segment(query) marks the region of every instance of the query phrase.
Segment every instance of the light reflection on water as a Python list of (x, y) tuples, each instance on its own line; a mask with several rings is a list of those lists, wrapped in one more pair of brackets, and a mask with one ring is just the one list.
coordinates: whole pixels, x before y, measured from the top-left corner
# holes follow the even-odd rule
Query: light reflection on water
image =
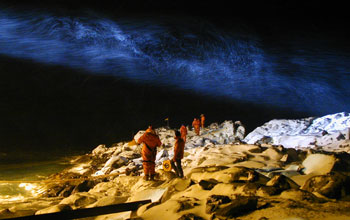
[(62, 158), (61, 160), (45, 161), (40, 162), (8, 165), (0, 165), (0, 204), (4, 204), (7, 202), (18, 202), (28, 198), (34, 198), (40, 195), (43, 191), (45, 183), (41, 182), (47, 177), (52, 174), (59, 172), (66, 168), (70, 166), (69, 158)]
[(278, 42), (265, 42), (264, 37), (254, 33), (241, 30), (223, 31), (206, 22), (190, 18), (179, 20), (173, 18), (151, 19), (124, 19), (112, 20), (99, 15), (68, 16), (39, 12), (21, 12), (0, 10), (0, 53), (11, 57), (30, 59), (36, 62), (48, 64), (56, 64), (84, 70), (91, 73), (108, 74), (141, 82), (148, 82), (195, 91), (205, 95), (228, 97), (233, 100), (246, 101), (259, 104), (266, 104), (319, 115), (344, 111), (350, 108), (350, 92), (347, 85), (350, 81), (350, 56), (348, 52), (332, 44), (332, 40), (320, 37), (316, 38), (288, 37)]

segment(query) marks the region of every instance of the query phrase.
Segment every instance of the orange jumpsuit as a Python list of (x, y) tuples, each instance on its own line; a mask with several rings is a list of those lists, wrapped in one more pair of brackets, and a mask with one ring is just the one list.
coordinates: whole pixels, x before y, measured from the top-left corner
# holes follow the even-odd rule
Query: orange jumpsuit
[(205, 122), (205, 116), (203, 115), (201, 115), (201, 127), (204, 128)]
[(161, 146), (161, 142), (157, 134), (150, 132), (146, 132), (138, 139), (137, 143), (139, 144), (143, 143), (142, 151), (141, 151), (145, 176), (155, 175), (155, 162), (157, 150), (157, 146)]
[[(175, 137), (176, 140), (174, 146), (174, 156), (172, 160), (171, 161), (172, 167), (175, 171), (177, 176), (182, 178), (183, 176), (184, 178), (183, 170), (181, 164), (181, 159), (183, 158), (184, 154), (184, 150), (185, 144), (184, 140), (180, 137)], [(175, 164), (176, 162), (176, 166)]]
[(176, 140), (174, 146), (174, 154), (173, 161), (175, 162), (177, 160), (181, 160), (183, 158), (184, 154), (184, 150), (185, 144), (184, 140), (180, 137), (175, 137)]
[(180, 128), (181, 138), (186, 142), (187, 133), (187, 129), (183, 124)]
[(192, 124), (192, 125), (194, 129), (196, 134), (199, 135), (200, 131), (200, 123), (199, 119), (197, 119), (195, 118)]

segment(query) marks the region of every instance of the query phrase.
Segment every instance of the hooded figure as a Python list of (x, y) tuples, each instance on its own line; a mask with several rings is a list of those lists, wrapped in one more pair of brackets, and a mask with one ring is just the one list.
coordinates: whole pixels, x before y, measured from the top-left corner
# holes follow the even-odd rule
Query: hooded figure
[(195, 118), (194, 119), (192, 123), (192, 125), (194, 129), (196, 134), (199, 135), (200, 131), (200, 123), (199, 119)]
[(185, 142), (186, 142), (187, 134), (187, 129), (183, 124), (180, 128), (181, 137), (184, 141)]
[[(172, 160), (171, 161), (172, 168), (175, 170), (177, 177), (183, 178), (184, 176), (181, 164), (181, 159), (182, 159), (184, 155), (184, 151), (185, 143), (181, 136), (180, 132), (176, 130), (175, 133), (175, 141), (176, 139), (174, 146), (174, 156)], [(176, 162), (176, 166), (175, 164)]]
[(154, 180), (155, 172), (155, 162), (157, 150), (157, 146), (161, 146), (161, 142), (158, 136), (154, 131), (153, 129), (148, 130), (147, 128), (148, 132), (147, 130), (137, 141), (138, 145), (139, 144), (143, 143), (142, 151), (141, 151), (143, 163), (144, 172), (145, 176), (144, 179), (147, 180)]

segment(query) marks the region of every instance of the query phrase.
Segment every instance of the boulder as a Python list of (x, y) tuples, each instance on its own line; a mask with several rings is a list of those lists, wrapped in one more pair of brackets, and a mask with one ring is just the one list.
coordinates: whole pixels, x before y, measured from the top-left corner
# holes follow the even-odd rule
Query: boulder
[(332, 155), (318, 154), (311, 154), (307, 156), (307, 157), (302, 163), (302, 164), (304, 167), (303, 172), (306, 174), (315, 173), (313, 174), (323, 175), (328, 173), (331, 172), (336, 162), (336, 158)]
[(326, 197), (334, 199), (339, 199), (348, 195), (350, 195), (350, 188), (348, 187), (350, 184), (350, 177), (338, 172), (332, 172), (325, 175), (321, 175), (312, 177), (306, 181), (304, 185), (300, 189), (305, 190), (313, 193), (316, 192)]

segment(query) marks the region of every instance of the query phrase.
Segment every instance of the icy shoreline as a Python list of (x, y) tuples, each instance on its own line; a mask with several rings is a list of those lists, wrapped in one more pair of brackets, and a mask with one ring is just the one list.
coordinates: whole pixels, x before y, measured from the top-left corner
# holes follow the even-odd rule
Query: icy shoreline
[[(292, 216), (307, 219), (345, 219), (350, 217), (349, 204), (350, 191), (346, 187), (350, 182), (349, 172), (350, 162), (350, 148), (349, 139), (350, 117), (348, 113), (340, 113), (317, 118), (311, 118), (295, 120), (273, 120), (256, 129), (244, 138), (232, 121), (226, 121), (219, 125), (215, 123), (202, 130), (200, 136), (196, 136), (193, 131), (189, 131), (185, 149), (185, 156), (182, 162), (186, 179), (175, 178), (174, 172), (165, 172), (162, 168), (163, 161), (173, 157), (174, 130), (164, 128), (155, 129), (163, 144), (158, 150), (156, 162), (157, 181), (143, 181), (142, 176), (141, 147), (133, 141), (117, 143), (109, 147), (100, 144), (89, 154), (79, 156), (73, 162), (75, 166), (51, 176), (49, 180), (73, 179), (78, 180), (57, 183), (51, 182), (40, 188), (42, 192), (36, 203), (17, 204), (0, 210), (0, 218), (12, 217), (27, 214), (41, 214), (59, 211), (102, 206), (146, 199), (151, 199), (153, 203), (140, 207), (137, 212), (128, 212), (94, 217), (90, 219), (174, 219), (231, 219), (238, 217), (245, 220), (252, 219), (287, 219)], [(136, 140), (145, 131), (140, 131), (135, 136)]]

